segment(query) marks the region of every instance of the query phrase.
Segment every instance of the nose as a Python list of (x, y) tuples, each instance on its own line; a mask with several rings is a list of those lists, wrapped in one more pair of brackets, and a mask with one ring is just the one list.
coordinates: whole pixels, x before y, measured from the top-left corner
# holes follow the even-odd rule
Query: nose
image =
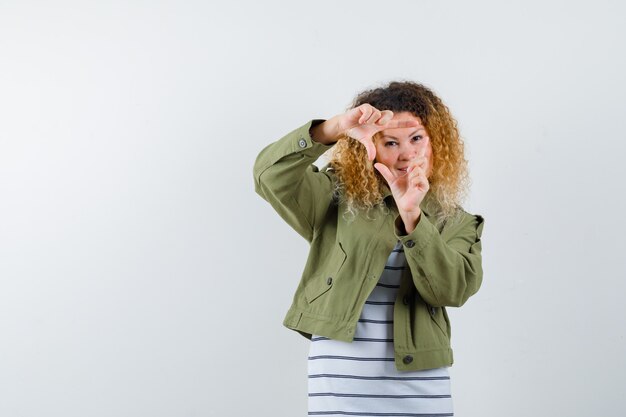
[(399, 159), (403, 161), (409, 161), (415, 158), (416, 154), (416, 150), (414, 146), (404, 144), (400, 146), (400, 150), (398, 158)]

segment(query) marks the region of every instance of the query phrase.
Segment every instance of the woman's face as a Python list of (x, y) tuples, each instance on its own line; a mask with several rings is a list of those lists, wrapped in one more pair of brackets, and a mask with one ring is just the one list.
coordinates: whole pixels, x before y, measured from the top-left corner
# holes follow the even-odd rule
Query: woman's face
[(417, 122), (418, 126), (406, 128), (400, 128), (386, 129), (380, 132), (379, 137), (375, 140), (376, 154), (376, 161), (382, 163), (388, 167), (394, 175), (398, 176), (406, 174), (406, 170), (411, 164), (412, 160), (419, 155), (421, 150), (425, 148), (425, 156), (428, 158), (427, 177), (429, 177), (432, 171), (432, 149), (429, 137), (427, 141), (423, 140), (429, 135), (425, 128), (422, 124), (420, 119), (409, 112), (402, 112), (400, 113), (395, 113), (392, 120), (398, 120), (405, 121), (412, 120)]

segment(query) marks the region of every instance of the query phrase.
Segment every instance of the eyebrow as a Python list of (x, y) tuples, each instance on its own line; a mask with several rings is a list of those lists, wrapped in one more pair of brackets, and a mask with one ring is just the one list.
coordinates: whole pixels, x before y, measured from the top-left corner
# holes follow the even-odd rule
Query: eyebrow
[[(410, 137), (421, 131), (425, 131), (426, 130), (422, 127), (421, 127), (409, 135), (408, 136)], [(381, 136), (385, 138), (389, 138), (393, 139), (398, 140), (397, 138), (391, 135), (385, 135), (387, 134)]]

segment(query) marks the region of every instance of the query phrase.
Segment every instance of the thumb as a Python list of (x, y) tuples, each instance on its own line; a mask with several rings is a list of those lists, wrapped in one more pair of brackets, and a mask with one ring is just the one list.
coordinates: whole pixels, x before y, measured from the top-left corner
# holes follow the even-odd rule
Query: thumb
[(389, 185), (395, 180), (394, 176), (387, 166), (381, 163), (375, 163), (374, 166), (380, 173), (385, 179)]
[(427, 136), (425, 136), (423, 140), (422, 147), (418, 155), (418, 157), (425, 157), (429, 141), (430, 141), (430, 138)]
[(375, 159), (376, 153), (376, 148), (371, 137), (366, 137), (368, 138), (364, 138), (361, 142), (365, 147), (367, 152), (369, 162)]

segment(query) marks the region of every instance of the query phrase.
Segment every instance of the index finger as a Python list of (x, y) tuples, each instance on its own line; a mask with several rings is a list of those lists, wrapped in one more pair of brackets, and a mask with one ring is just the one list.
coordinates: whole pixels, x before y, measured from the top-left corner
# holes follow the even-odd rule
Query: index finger
[(374, 164), (374, 168), (377, 169), (387, 182), (390, 186), (394, 181), (395, 179), (395, 175), (390, 171), (388, 167), (381, 163), (378, 162)]
[(414, 127), (419, 126), (419, 122), (414, 120), (391, 120), (383, 124), (379, 125), (385, 129), (403, 128)]

